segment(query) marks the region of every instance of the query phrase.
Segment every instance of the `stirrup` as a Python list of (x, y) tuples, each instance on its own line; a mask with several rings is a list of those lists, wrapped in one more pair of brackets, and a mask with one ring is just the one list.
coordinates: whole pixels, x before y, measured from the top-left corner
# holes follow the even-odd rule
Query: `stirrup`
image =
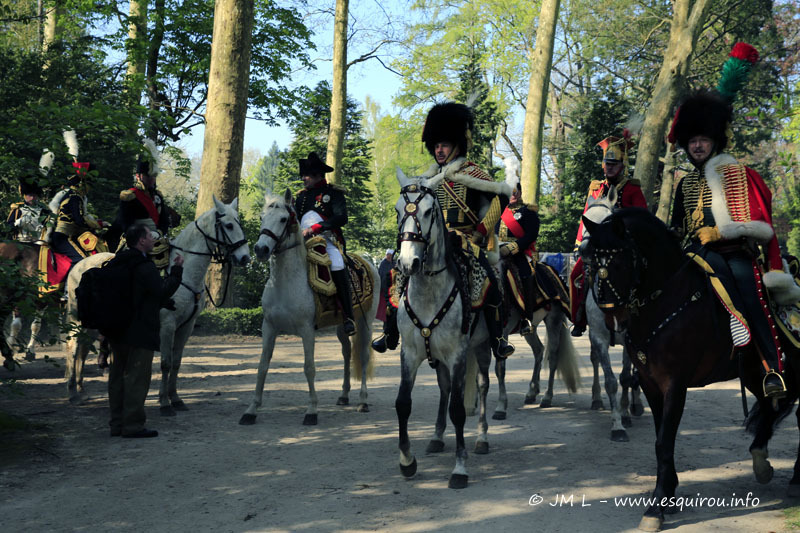
[(383, 333), (378, 337), (373, 340), (371, 344), (373, 350), (379, 353), (385, 353), (387, 349), (387, 334)]
[(345, 318), (343, 323), (344, 331), (348, 336), (353, 336), (356, 332), (356, 328), (354, 320), (350, 318)]
[[(764, 394), (767, 398), (778, 399), (786, 397), (787, 393), (785, 382), (781, 374), (774, 370), (770, 370), (766, 374), (763, 379), (762, 383)], [(770, 383), (767, 382), (769, 378)]]
[(525, 336), (531, 334), (533, 331), (532, 325), (530, 320), (526, 318), (522, 318), (519, 333), (520, 335)]
[(503, 337), (499, 337), (495, 339), (495, 346), (493, 346), (493, 350), (494, 354), (497, 359), (505, 359), (514, 353), (515, 349), (514, 345), (510, 344)]

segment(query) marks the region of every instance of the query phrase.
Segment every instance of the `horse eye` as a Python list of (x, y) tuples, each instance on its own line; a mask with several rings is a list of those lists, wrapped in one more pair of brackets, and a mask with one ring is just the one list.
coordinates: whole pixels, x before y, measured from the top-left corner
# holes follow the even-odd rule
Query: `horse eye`
[(284, 223), (287, 219), (287, 217), (281, 217), (280, 220), (281, 223)]
[(234, 226), (232, 222), (231, 224), (230, 222), (225, 224), (226, 229), (233, 229)]

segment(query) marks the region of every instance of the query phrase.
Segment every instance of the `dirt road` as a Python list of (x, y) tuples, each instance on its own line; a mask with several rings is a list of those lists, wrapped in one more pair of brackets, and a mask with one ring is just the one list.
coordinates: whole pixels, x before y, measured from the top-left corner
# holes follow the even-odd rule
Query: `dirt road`
[[(583, 370), (583, 389), (570, 397), (559, 382), (552, 409), (522, 405), (534, 358), (522, 348), (509, 361), (509, 417), (505, 422), (490, 421), (490, 454), (469, 456), (470, 486), (460, 492), (446, 488), (454, 460), (453, 432), (448, 430), (445, 453), (425, 456), (424, 449), (432, 433), (438, 392), (434, 372), (424, 365), (415, 388), (410, 430), (420, 469), (415, 477), (406, 481), (398, 469), (397, 430), (394, 401), (399, 380), (398, 352), (378, 356), (375, 379), (370, 383), (370, 413), (334, 405), (341, 386), (341, 358), (333, 335), (318, 338), (317, 381), (320, 404), (318, 426), (301, 426), (307, 395), (299, 338), (280, 338), (267, 382), (265, 400), (254, 427), (237, 424), (251, 398), (260, 348), (259, 338), (192, 337), (185, 356), (178, 387), (191, 410), (172, 418), (159, 417), (156, 396), (159, 387), (158, 356), (147, 406), (148, 426), (160, 431), (158, 439), (117, 439), (108, 436), (105, 378), (88, 364), (87, 388), (93, 399), (78, 408), (67, 403), (62, 368), (41, 360), (22, 364), (13, 383), (0, 386), (0, 410), (24, 416), (31, 424), (27, 429), (3, 434), (0, 458), (0, 523), (3, 531), (295, 531), (490, 532), (494, 531), (607, 532), (635, 530), (644, 508), (632, 502), (615, 504), (615, 499), (647, 497), (655, 484), (654, 433), (649, 408), (629, 431), (629, 443), (611, 443), (609, 412), (589, 410), (591, 378), (587, 338), (577, 340)], [(740, 428), (742, 413), (737, 381), (690, 392), (676, 449), (676, 463), (680, 478), (678, 497), (714, 499), (727, 506), (690, 507), (668, 518), (664, 529), (685, 532), (732, 531), (784, 531), (782, 509), (794, 503), (783, 498), (797, 451), (798, 433), (790, 416), (769, 446), (776, 477), (769, 486), (755, 483), (747, 450), (751, 439)], [(468, 418), (468, 450), (474, 445), (476, 418)], [(750, 505), (730, 507), (732, 499), (750, 494)], [(63, 364), (63, 354), (53, 349), (45, 353)], [(489, 408), (493, 409), (497, 391), (491, 386)]]

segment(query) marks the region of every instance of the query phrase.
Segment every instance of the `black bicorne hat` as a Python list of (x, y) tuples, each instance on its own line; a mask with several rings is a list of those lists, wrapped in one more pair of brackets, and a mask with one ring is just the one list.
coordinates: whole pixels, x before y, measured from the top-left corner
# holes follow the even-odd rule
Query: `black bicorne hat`
[(323, 162), (315, 152), (310, 152), (307, 159), (299, 159), (299, 172), (301, 176), (312, 175), (323, 175), (334, 171), (334, 169)]
[(33, 173), (27, 173), (27, 174), (19, 178), (19, 186), (20, 194), (25, 195), (34, 195), (41, 196), (43, 195), (43, 191), (41, 187), (38, 183), (38, 177)]
[(450, 142), (459, 147), (459, 155), (466, 156), (468, 151), (472, 144), (471, 133), (474, 127), (474, 119), (472, 111), (467, 105), (452, 102), (433, 105), (428, 114), (422, 131), (422, 140), (430, 154), (434, 156), (434, 149), (437, 142)]
[(137, 161), (136, 174), (142, 174), (149, 175), (150, 171), (150, 162), (146, 160), (142, 160), (141, 155)]
[(700, 135), (711, 138), (714, 142), (714, 153), (721, 153), (727, 145), (728, 141), (727, 131), (732, 120), (732, 109), (730, 105), (717, 91), (699, 90), (689, 95), (681, 104), (674, 118), (669, 140), (687, 151), (689, 140), (693, 137)]

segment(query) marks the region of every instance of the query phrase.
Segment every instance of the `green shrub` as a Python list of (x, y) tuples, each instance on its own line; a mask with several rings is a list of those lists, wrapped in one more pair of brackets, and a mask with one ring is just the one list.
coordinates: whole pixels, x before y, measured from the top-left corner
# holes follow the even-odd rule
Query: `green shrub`
[(203, 311), (199, 316), (195, 325), (194, 334), (201, 335), (217, 335), (232, 334), (237, 335), (260, 336), (263, 317), (261, 307), (249, 309), (235, 308), (221, 308)]

